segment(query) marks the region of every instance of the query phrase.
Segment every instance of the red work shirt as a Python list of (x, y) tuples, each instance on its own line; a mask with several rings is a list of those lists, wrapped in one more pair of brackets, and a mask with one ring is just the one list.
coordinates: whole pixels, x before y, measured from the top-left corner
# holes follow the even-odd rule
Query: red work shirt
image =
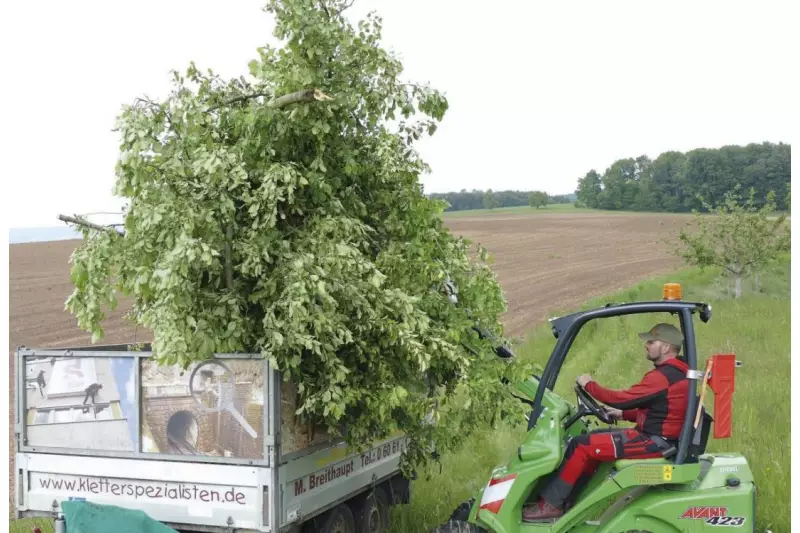
[(623, 411), (623, 419), (637, 423), (636, 427), (644, 433), (661, 436), (668, 439), (677, 439), (681, 431), (688, 402), (688, 380), (686, 375), (688, 366), (682, 357), (673, 357), (646, 373), (640, 382), (625, 390), (618, 391), (603, 387), (594, 381), (587, 383), (585, 390), (598, 401)]

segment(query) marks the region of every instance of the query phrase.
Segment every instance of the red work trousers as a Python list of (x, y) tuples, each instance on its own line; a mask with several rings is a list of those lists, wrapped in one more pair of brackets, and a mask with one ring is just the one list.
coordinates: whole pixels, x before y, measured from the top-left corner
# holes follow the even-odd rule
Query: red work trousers
[(564, 504), (577, 492), (576, 488), (583, 486), (596, 471), (600, 463), (615, 461), (620, 459), (647, 458), (662, 457), (662, 449), (646, 435), (634, 428), (623, 429), (603, 429), (574, 437), (570, 442), (565, 453), (564, 459), (557, 474), (541, 493), (542, 497), (551, 505), (563, 508)]

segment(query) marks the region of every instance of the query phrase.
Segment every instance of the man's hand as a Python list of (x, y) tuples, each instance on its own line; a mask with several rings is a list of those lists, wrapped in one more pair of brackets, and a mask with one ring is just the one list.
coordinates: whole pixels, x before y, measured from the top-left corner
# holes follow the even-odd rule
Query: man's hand
[(576, 379), (577, 384), (584, 388), (588, 382), (593, 381), (592, 377), (588, 374), (583, 374)]
[(615, 420), (622, 420), (623, 416), (623, 414), (621, 410), (614, 408), (609, 407), (605, 407), (605, 410), (609, 417)]

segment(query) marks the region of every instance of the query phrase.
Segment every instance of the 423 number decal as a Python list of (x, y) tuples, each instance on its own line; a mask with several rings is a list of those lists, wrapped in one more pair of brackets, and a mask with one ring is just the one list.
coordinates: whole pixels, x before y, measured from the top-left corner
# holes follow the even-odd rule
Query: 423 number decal
[(715, 526), (742, 526), (746, 520), (745, 517), (737, 516), (738, 517), (725, 516), (720, 517), (714, 517), (706, 519), (706, 523)]
[(714, 526), (718, 526), (741, 527), (745, 522), (747, 517), (737, 516), (727, 516), (727, 507), (711, 506), (705, 506), (701, 507), (695, 506), (687, 509), (680, 518), (682, 519), (703, 520), (708, 524)]

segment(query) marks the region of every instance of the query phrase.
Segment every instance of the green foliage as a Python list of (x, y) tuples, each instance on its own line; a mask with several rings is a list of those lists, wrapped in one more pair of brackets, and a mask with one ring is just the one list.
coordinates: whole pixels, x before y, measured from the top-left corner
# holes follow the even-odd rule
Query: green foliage
[(760, 271), (783, 252), (790, 251), (790, 228), (785, 214), (775, 215), (775, 192), (768, 193), (766, 200), (760, 208), (756, 206), (755, 189), (751, 189), (748, 198), (744, 201), (739, 193), (739, 186), (725, 195), (724, 201), (717, 206), (713, 206), (701, 197), (700, 201), (706, 209), (714, 214), (710, 216), (695, 212), (697, 230), (681, 229), (677, 238), (683, 246), (676, 251), (687, 264), (702, 267), (720, 267), (723, 273), (734, 278), (736, 298), (741, 297), (741, 280)]
[(500, 206), (491, 189), (489, 189), (483, 196), (483, 205), (484, 209), (493, 209)]
[(579, 179), (578, 184), (576, 206), (592, 208), (599, 208), (599, 197), (602, 190), (602, 177), (594, 170), (590, 170), (583, 178)]
[[(114, 192), (128, 199), (123, 234), (85, 229), (86, 241), (71, 258), (74, 289), (65, 306), (77, 317), (79, 326), (102, 337), (103, 305), (115, 302), (117, 291), (133, 297), (132, 320), (154, 332), (153, 347), (158, 363), (186, 365), (219, 352), (259, 352), (299, 386), (302, 419), (342, 431), (349, 444), (359, 448), (401, 429), (410, 438), (404, 468), (426, 462), (431, 443), (441, 449), (457, 446), (479, 423), (491, 421), (504, 402), (515, 404), (498, 378), (528, 372), (517, 365), (503, 365), (469, 328), (475, 324), (502, 333), (498, 317), (506, 307), (496, 276), (484, 263), (472, 261), (469, 242), (451, 235), (441, 223), (442, 202), (425, 197), (417, 179), (427, 168), (412, 146), (423, 134), (432, 134), (448, 108), (446, 97), (431, 87), (403, 82), (401, 62), (380, 47), (381, 19), (372, 14), (354, 27), (344, 18), (345, 0), (269, 0), (265, 10), (273, 14), (282, 48), (263, 47), (248, 67), (253, 79), (224, 80), (191, 64), (184, 74), (174, 72), (174, 89), (164, 102), (140, 99), (125, 108), (117, 122), (122, 141)], [(448, 277), (458, 285), (461, 307), (450, 305), (440, 290)], [(423, 421), (437, 406), (444, 414), (435, 426)], [(480, 358), (468, 354), (462, 342), (482, 350)]]
[[(428, 197), (446, 201), (448, 205), (444, 212), (462, 211), (480, 209), (484, 209), (484, 197), (487, 192), (476, 190), (468, 191), (462, 190), (458, 192), (438, 193), (430, 193)], [(492, 191), (492, 195), (497, 204), (495, 208), (530, 206), (530, 191), (505, 190), (503, 191)], [(563, 194), (548, 196), (548, 204), (572, 204), (576, 198), (576, 194)]]
[(548, 203), (549, 199), (547, 193), (540, 191), (533, 191), (529, 196), (529, 205), (534, 208), (542, 207), (546, 207)]
[[(791, 182), (791, 145), (766, 143), (744, 146), (727, 146), (717, 149), (697, 149), (684, 153), (672, 151), (663, 153), (652, 161), (646, 156), (616, 160), (602, 175), (594, 170), (589, 171), (579, 182), (577, 194), (580, 205), (595, 209), (674, 212), (687, 212), (704, 209), (704, 205), (697, 198), (702, 196), (712, 203), (720, 202), (728, 191), (739, 185), (744, 189), (756, 188), (756, 198), (763, 199), (770, 190), (780, 191)], [(789, 210), (789, 203), (779, 197), (776, 204), (778, 210)]]

